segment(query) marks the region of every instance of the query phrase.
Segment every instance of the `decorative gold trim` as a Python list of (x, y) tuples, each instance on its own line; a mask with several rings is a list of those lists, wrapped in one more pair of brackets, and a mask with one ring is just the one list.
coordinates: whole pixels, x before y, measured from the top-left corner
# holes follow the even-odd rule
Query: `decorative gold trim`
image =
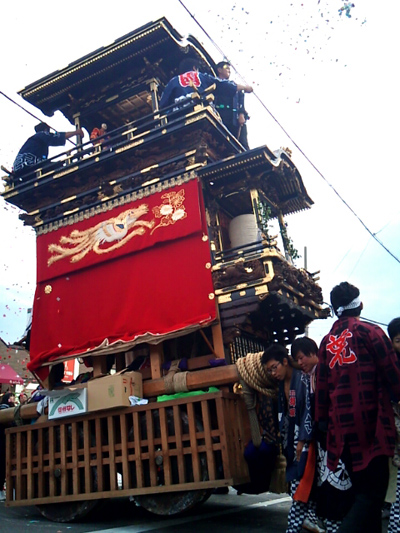
[(199, 114), (185, 121), (185, 126), (198, 121), (206, 117), (206, 114), (204, 113), (200, 114)]
[(91, 60), (81, 63), (81, 64), (69, 69), (50, 80), (45, 83), (41, 84), (27, 92), (24, 96), (24, 99), (35, 93), (46, 87), (55, 83), (60, 80), (69, 76), (73, 73), (78, 71), (90, 64), (94, 63), (122, 48), (143, 37), (160, 29), (161, 27), (165, 30), (164, 26), (162, 24), (158, 24), (158, 25), (129, 39), (123, 43), (119, 44), (118, 46), (114, 46), (111, 44), (109, 49), (101, 53), (97, 57), (93, 57)]
[(63, 176), (71, 173), (77, 170), (78, 170), (79, 167), (77, 166), (71, 168), (53, 175), (53, 179), (57, 179)]
[(121, 153), (129, 149), (144, 143), (144, 139), (139, 139), (138, 141), (131, 143), (123, 147), (119, 148), (116, 151), (115, 149), (115, 153)]
[(268, 286), (266, 285), (261, 285), (256, 287), (255, 288), (255, 295), (258, 296), (262, 295), (267, 294), (269, 293)]
[[(253, 280), (243, 284), (231, 286), (227, 286), (227, 287), (215, 290), (216, 295), (221, 295), (239, 290), (245, 287), (248, 289), (254, 288), (257, 294), (259, 287), (263, 286), (271, 280), (268, 276), (257, 280)], [(262, 290), (259, 291), (262, 292)]]
[[(80, 211), (78, 209), (62, 214), (65, 218), (45, 224), (39, 228), (36, 228), (37, 235), (45, 234), (76, 223), (85, 220), (89, 219), (97, 214), (106, 212), (116, 207), (139, 200), (171, 188), (182, 185), (198, 177), (194, 172), (189, 172), (173, 177), (168, 180), (142, 188), (140, 190), (129, 193), (124, 196), (110, 200), (91, 208)], [(75, 213), (73, 217), (67, 215)]]
[(219, 296), (217, 300), (218, 304), (222, 304), (231, 302), (232, 301), (232, 297), (231, 293), (225, 295)]
[(141, 170), (140, 173), (145, 173), (150, 171), (151, 170), (159, 167), (159, 166), (158, 162), (157, 164), (152, 165)]
[(158, 177), (143, 183), (142, 186), (143, 187), (147, 186), (152, 185), (160, 181), (160, 177), (159, 179)]
[(72, 200), (76, 199), (76, 197), (78, 196), (75, 195), (71, 196), (62, 200), (61, 200), (60, 204), (61, 202), (61, 204), (66, 203)]

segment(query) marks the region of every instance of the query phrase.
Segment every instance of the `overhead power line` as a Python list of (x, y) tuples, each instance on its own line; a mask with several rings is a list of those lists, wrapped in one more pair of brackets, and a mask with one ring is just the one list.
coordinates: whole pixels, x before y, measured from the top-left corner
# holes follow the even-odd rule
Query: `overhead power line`
[[(0, 90), (0, 94), (2, 95), (11, 102), (27, 113), (34, 118), (40, 122), (44, 122), (41, 119), (31, 112), (15, 101), (10, 97)], [(70, 139), (66, 139), (75, 146), (77, 145)], [(54, 132), (58, 133), (58, 131), (54, 128), (50, 126), (49, 126)]]
[[(326, 178), (295, 141), (285, 128), (268, 108), (257, 94), (253, 92), (254, 95), (263, 107), (301, 154), (317, 173), (333, 191), (347, 208), (354, 215), (364, 228), (381, 247), (393, 258), (400, 264), (400, 260), (392, 251), (387, 248), (381, 240), (377, 237), (377, 233), (372, 232), (366, 224), (357, 214), (335, 188)], [(222, 56), (230, 63), (234, 70), (244, 82), (244, 78), (239, 74), (237, 70), (218, 45), (181, 0), (177, 0), (189, 14)]]

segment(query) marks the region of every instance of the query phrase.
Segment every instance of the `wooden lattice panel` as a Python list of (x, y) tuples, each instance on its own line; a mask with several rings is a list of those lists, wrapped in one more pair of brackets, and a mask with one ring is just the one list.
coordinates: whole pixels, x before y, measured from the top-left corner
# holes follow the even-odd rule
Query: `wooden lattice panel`
[(209, 488), (229, 484), (237, 484), (249, 481), (247, 467), (243, 459), (243, 450), (248, 437), (246, 424), (247, 416), (241, 399), (229, 393), (219, 392), (137, 407), (91, 413), (84, 416), (41, 424), (37, 423), (7, 430), (7, 502), (11, 505), (23, 505), (95, 499), (101, 498)]

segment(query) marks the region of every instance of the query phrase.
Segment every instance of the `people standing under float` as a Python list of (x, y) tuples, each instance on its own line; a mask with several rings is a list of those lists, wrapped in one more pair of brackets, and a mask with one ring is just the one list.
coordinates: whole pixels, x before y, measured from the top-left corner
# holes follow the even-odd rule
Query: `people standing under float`
[[(326, 469), (326, 441), (323, 437), (314, 423), (314, 445), (315, 455), (311, 453), (306, 467), (315, 467), (316, 475), (311, 493), (312, 499), (316, 504), (316, 515), (323, 523), (327, 533), (336, 533), (339, 528), (341, 521), (351, 505), (353, 495), (349, 475), (341, 460), (335, 473)], [(305, 336), (294, 340), (291, 347), (291, 355), (305, 374), (309, 376), (308, 386), (311, 405), (311, 414), (314, 420), (315, 412), (316, 372), (318, 361), (318, 347), (314, 340)], [(311, 529), (312, 524), (307, 517), (303, 525), (303, 529)], [(303, 480), (295, 497), (301, 498), (303, 494)]]
[[(5, 427), (2, 425), (0, 425), (0, 501), (4, 501), (6, 499), (4, 487), (6, 475), (6, 451), (5, 447), (6, 443), (5, 432)], [(12, 392), (6, 392), (1, 399), (0, 405), (0, 409), (4, 409), (8, 408), (15, 407), (15, 394)]]
[[(244, 91), (240, 90), (235, 93), (233, 97), (222, 94), (216, 94), (215, 107), (220, 115), (223, 123), (227, 128), (239, 141), (243, 145), (246, 150), (249, 150), (247, 135), (247, 126), (246, 122), (249, 118), (244, 106)], [(221, 61), (216, 66), (218, 78), (222, 80), (229, 80), (231, 72), (230, 67), (230, 63), (226, 61)]]
[(28, 400), (28, 396), (25, 392), (21, 392), (18, 399), (19, 401), (19, 405), (24, 405)]
[(347, 282), (343, 282), (333, 288), (330, 295), (332, 307), (338, 318), (322, 341), (318, 354), (319, 362), (317, 368), (315, 417), (321, 429), (327, 429), (327, 467), (334, 472), (342, 458), (348, 469), (354, 492), (354, 502), (339, 528), (339, 533), (378, 533), (382, 532), (381, 511), (388, 485), (389, 471), (388, 457), (393, 457), (395, 442), (394, 416), (387, 416), (391, 413), (390, 390), (396, 399), (400, 399), (400, 366), (389, 339), (379, 327), (360, 320), (362, 305), (359, 289)]
[(286, 348), (278, 344), (273, 344), (264, 351), (261, 361), (269, 374), (279, 381), (278, 406), (278, 416), (283, 452), (287, 460), (286, 475), (286, 480), (290, 485), (290, 493), (293, 500), (289, 513), (286, 533), (300, 533), (303, 528), (303, 523), (308, 519), (309, 530), (313, 525), (313, 532), (324, 532), (318, 526), (315, 511), (315, 502), (309, 499), (307, 503), (293, 499), (301, 479), (303, 475), (308, 455), (308, 443), (312, 440), (313, 432), (313, 424), (309, 391), (309, 376), (291, 365)]
[[(395, 453), (393, 459), (393, 464), (397, 469), (397, 481), (395, 501), (391, 504), (388, 528), (388, 533), (400, 533), (400, 407), (399, 402), (393, 402), (392, 406), (394, 411), (397, 439)], [(388, 326), (388, 334), (392, 343), (392, 345), (397, 356), (400, 360), (400, 317), (391, 320)]]

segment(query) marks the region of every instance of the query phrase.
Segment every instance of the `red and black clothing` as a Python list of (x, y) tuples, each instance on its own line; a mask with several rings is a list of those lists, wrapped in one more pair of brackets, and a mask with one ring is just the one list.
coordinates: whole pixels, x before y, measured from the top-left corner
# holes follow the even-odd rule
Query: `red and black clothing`
[(171, 79), (165, 88), (160, 100), (160, 110), (174, 103), (181, 105), (185, 104), (192, 93), (196, 91), (202, 94), (209, 86), (216, 84), (215, 93), (223, 95), (232, 98), (234, 97), (237, 91), (237, 86), (234, 82), (227, 80), (221, 80), (208, 74), (195, 71), (189, 71)]
[(354, 471), (364, 469), (374, 457), (379, 455), (394, 456), (395, 431), (390, 399), (390, 392), (400, 399), (400, 365), (389, 340), (379, 327), (351, 317), (342, 317), (334, 323), (330, 332), (322, 341), (319, 351), (319, 364), (317, 370), (316, 422), (328, 422), (327, 446), (328, 450), (328, 465), (331, 470), (335, 468), (343, 452), (346, 442), (352, 457), (352, 467)]
[(327, 467), (333, 471), (342, 457), (348, 469), (354, 492), (354, 501), (339, 529), (339, 533), (378, 533), (382, 532), (381, 511), (388, 482), (388, 457), (393, 456), (395, 441), (394, 419), (390, 400), (391, 396), (400, 399), (400, 365), (389, 340), (380, 328), (351, 317), (342, 317), (334, 323), (330, 332), (322, 341), (318, 355), (316, 403), (316, 419), (320, 427), (327, 423)]

